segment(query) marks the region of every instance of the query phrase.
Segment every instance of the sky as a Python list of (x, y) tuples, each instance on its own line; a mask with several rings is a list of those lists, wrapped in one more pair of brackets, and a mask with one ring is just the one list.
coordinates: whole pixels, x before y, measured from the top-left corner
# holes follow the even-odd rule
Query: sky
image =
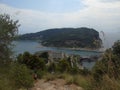
[(19, 24), (21, 24), (21, 26), (19, 28), (19, 32), (20, 34), (36, 32), (51, 28), (64, 28), (71, 27), (75, 28), (84, 27), (93, 28), (97, 30), (97, 31), (112, 32), (120, 33), (120, 0), (0, 0), (0, 12), (1, 14), (5, 13), (10, 14), (11, 18), (15, 20), (19, 20)]

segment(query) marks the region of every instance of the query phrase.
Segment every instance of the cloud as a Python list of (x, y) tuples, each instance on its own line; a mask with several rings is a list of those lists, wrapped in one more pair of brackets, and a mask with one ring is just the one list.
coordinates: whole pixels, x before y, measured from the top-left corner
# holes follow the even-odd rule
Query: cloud
[[(118, 0), (114, 0), (114, 1), (113, 0), (110, 0), (108, 1), (108, 0), (83, 0), (84, 3), (86, 4), (87, 6), (89, 6), (89, 7), (96, 7), (98, 9), (98, 8), (102, 8), (104, 10), (103, 8), (120, 8), (120, 0), (119, 1)], [(105, 3), (105, 1), (110, 3)], [(113, 1), (113, 2), (112, 1)], [(114, 2), (114, 3), (113, 3)]]
[(108, 3), (104, 3), (104, 1), (98, 0), (83, 0), (83, 3), (86, 7), (75, 12), (63, 13), (53, 13), (34, 10), (27, 9), (23, 9), (15, 8), (5, 4), (0, 4), (0, 9), (1, 13), (7, 13), (11, 15), (15, 20), (17, 19), (21, 22), (19, 22), (21, 25), (20, 29), (20, 33), (36, 32), (42, 30), (44, 30), (50, 28), (70, 27), (87, 27), (94, 28), (99, 31), (103, 31), (108, 32), (118, 31), (120, 28), (119, 23), (120, 25), (120, 6), (120, 2)]
[(98, 1), (105, 2), (116, 2), (120, 1), (120, 0), (100, 0)]

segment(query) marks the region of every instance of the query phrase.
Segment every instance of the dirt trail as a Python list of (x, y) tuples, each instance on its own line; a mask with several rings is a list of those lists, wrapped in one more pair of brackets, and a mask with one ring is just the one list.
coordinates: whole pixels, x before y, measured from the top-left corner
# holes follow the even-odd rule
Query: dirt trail
[(73, 84), (69, 85), (66, 85), (66, 84), (65, 80), (61, 79), (58, 79), (51, 81), (39, 80), (36, 82), (34, 86), (31, 90), (84, 90), (82, 88), (77, 86)]

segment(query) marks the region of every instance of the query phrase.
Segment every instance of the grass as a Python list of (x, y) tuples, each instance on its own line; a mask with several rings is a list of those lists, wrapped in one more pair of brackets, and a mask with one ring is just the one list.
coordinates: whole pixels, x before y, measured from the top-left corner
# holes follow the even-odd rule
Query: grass
[(64, 78), (62, 79), (65, 79), (67, 85), (68, 84), (76, 84), (76, 85), (81, 87), (85, 89), (87, 89), (89, 87), (90, 79), (89, 78), (91, 77), (87, 76), (83, 76), (79, 74), (75, 75), (65, 74), (63, 74)]
[(86, 90), (87, 90), (88, 87), (89, 89), (90, 81), (90, 76), (83, 76), (79, 74), (75, 75), (72, 75), (68, 73), (58, 74), (52, 74), (48, 73), (42, 78), (45, 79), (47, 81), (55, 80), (56, 79), (64, 79), (66, 81), (66, 85), (74, 84), (83, 88)]
[(113, 78), (108, 77), (108, 75), (104, 75), (103, 78), (103, 79), (99, 86), (99, 89), (98, 88), (97, 86), (95, 90), (116, 90), (120, 90), (120, 80), (118, 80), (120, 79), (116, 80)]
[(85, 90), (120, 90), (120, 79), (116, 80), (113, 78), (108, 77), (108, 75), (104, 75), (103, 78), (104, 79), (100, 82), (102, 83), (100, 83), (93, 81), (92, 76), (85, 76), (78, 74), (74, 75), (68, 74), (70, 73), (56, 74), (52, 74), (48, 73), (42, 78), (45, 79), (47, 81), (55, 80), (56, 79), (64, 79), (66, 81), (66, 85), (74, 84), (81, 87)]
[(44, 81), (51, 81), (56, 79), (57, 77), (57, 75), (56, 74), (46, 73), (42, 78), (46, 80)]
[[(98, 82), (93, 80), (92, 77), (92, 75), (85, 76), (78, 74), (74, 75), (67, 73), (56, 73), (50, 74), (52, 73), (47, 73), (41, 78), (44, 79), (47, 81), (51, 81), (57, 79), (64, 79), (66, 81), (66, 85), (74, 84), (81, 87), (85, 90), (120, 90), (120, 79), (117, 80), (113, 78), (111, 78), (107, 75), (105, 75), (104, 74), (103, 79), (99, 84)], [(9, 74), (9, 67), (4, 67), (0, 66), (0, 90), (16, 90), (15, 82), (10, 79)], [(23, 90), (22, 88), (21, 90)]]
[(90, 83), (91, 81), (90, 87), (86, 90), (120, 90), (120, 79), (115, 80), (117, 79), (113, 78), (110, 78), (106, 73), (106, 76), (105, 74), (100, 82), (93, 80), (95, 79), (91, 79)]
[(16, 90), (15, 86), (14, 81), (13, 82), (11, 78), (10, 80), (9, 70), (9, 66), (2, 66), (1, 64), (0, 69), (0, 90)]

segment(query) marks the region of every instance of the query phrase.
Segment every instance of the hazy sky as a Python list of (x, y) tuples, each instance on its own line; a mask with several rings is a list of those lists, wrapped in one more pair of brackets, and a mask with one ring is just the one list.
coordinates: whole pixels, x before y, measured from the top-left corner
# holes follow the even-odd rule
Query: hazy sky
[(54, 28), (71, 27), (77, 28), (78, 27), (88, 27), (93, 28), (99, 31), (110, 32), (119, 32), (120, 34), (120, 0), (0, 0), (0, 13), (6, 13), (10, 14), (16, 21), (18, 18), (20, 25), (21, 23), (20, 31), (18, 32), (22, 33), (35, 32), (43, 30), (50, 28)]

